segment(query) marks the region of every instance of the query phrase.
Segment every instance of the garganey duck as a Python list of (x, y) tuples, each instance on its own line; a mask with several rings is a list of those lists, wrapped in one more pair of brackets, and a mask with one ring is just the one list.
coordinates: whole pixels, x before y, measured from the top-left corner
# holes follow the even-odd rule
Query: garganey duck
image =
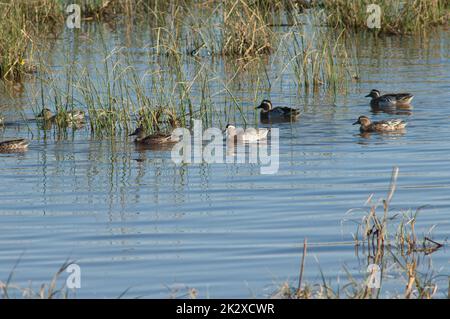
[(176, 143), (180, 141), (179, 138), (174, 137), (170, 134), (165, 134), (159, 133), (148, 135), (146, 135), (144, 128), (141, 126), (128, 136), (136, 136), (134, 143), (138, 145), (152, 145), (159, 144), (157, 145)]
[(25, 139), (15, 139), (13, 140), (9, 140), (0, 142), (0, 152), (18, 152), (27, 150), (29, 143), (29, 141)]
[(408, 93), (393, 93), (381, 95), (380, 90), (372, 89), (370, 93), (364, 97), (371, 97), (371, 103), (370, 101), (372, 107), (391, 107), (405, 105), (409, 105), (415, 95)]
[(261, 121), (293, 121), (297, 119), (300, 115), (300, 110), (287, 107), (277, 107), (273, 108), (271, 101), (267, 100), (263, 100), (261, 103), (256, 109), (261, 109), (260, 115)]
[(41, 120), (47, 122), (57, 122), (61, 121), (66, 124), (79, 124), (83, 122), (85, 118), (85, 113), (81, 110), (71, 110), (66, 112), (62, 112), (54, 115), (50, 109), (46, 108), (45, 108), (37, 115), (36, 120)]
[(266, 138), (269, 132), (269, 129), (265, 128), (261, 128), (257, 129), (251, 128), (246, 129), (245, 131), (241, 129), (236, 129), (236, 127), (232, 125), (228, 124), (226, 127), (226, 134), (228, 139), (232, 138), (235, 140), (242, 142), (255, 142)]
[(356, 122), (352, 124), (355, 125), (360, 124), (360, 132), (388, 132), (401, 131), (406, 127), (407, 123), (399, 119), (385, 120), (381, 121), (373, 122), (366, 116), (360, 116)]

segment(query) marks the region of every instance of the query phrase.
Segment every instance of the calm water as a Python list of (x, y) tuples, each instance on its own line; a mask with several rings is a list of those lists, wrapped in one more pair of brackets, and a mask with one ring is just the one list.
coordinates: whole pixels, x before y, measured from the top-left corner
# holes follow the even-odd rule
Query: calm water
[[(52, 132), (45, 140), (31, 123), (30, 130), (19, 120), (0, 131), (2, 139), (20, 136), (32, 139), (29, 151), (23, 154), (0, 154), (0, 279), (5, 281), (21, 254), (21, 260), (15, 271), (14, 282), (23, 286), (46, 284), (66, 259), (76, 260), (82, 270), (82, 288), (77, 291), (77, 297), (116, 297), (129, 287), (127, 296), (168, 297), (176, 290), (182, 296), (188, 286), (197, 289), (200, 297), (265, 297), (286, 280), (296, 281), (304, 237), (310, 243), (306, 266), (305, 280), (314, 284), (320, 280), (320, 267), (330, 281), (345, 280), (344, 265), (357, 277), (365, 271), (364, 258), (356, 258), (351, 235), (357, 228), (351, 223), (342, 223), (349, 209), (362, 207), (371, 193), (380, 198), (386, 195), (393, 166), (400, 166), (399, 185), (392, 204), (393, 212), (428, 205), (419, 216), (416, 229), (421, 236), (436, 224), (432, 232), (434, 240), (445, 242), (450, 232), (449, 212), (450, 208), (450, 31), (442, 30), (423, 40), (405, 37), (380, 39), (377, 44), (359, 38), (357, 47), (361, 81), (351, 83), (348, 95), (333, 100), (323, 95), (305, 97), (289, 79), (293, 72), (288, 68), (283, 75), (284, 79), (260, 94), (278, 105), (298, 107), (304, 112), (298, 123), (273, 125), (280, 129), (280, 170), (276, 175), (261, 175), (258, 164), (195, 164), (180, 166), (173, 163), (168, 152), (137, 151), (129, 138), (105, 139), (92, 138), (87, 129), (77, 131), (64, 139), (57, 139)], [(364, 138), (352, 124), (362, 113), (378, 119), (393, 117), (388, 114), (371, 114), (365, 95), (373, 88), (388, 91), (411, 91), (415, 96), (411, 115), (396, 115), (410, 122), (406, 134), (396, 136), (374, 135)], [(31, 78), (22, 93), (0, 95), (1, 111), (12, 118), (18, 108), (33, 116), (28, 106), (33, 97), (30, 91), (38, 84)], [(129, 42), (120, 31), (107, 33), (107, 47), (123, 45), (136, 56), (136, 65), (147, 63), (141, 49), (145, 44), (146, 34), (141, 34)], [(82, 41), (70, 53), (85, 65), (96, 64), (101, 55), (93, 33), (93, 42)], [(235, 90), (250, 118), (254, 118), (253, 92), (246, 83), (248, 74), (237, 79), (245, 84)], [(64, 34), (52, 52), (53, 69), (58, 70), (67, 58), (60, 53), (73, 45), (71, 34)], [(449, 252), (445, 247), (431, 256), (434, 268), (442, 275), (449, 275)], [(272, 57), (267, 63), (269, 77), (275, 78), (283, 63)], [(221, 60), (211, 61), (221, 73), (226, 67)], [(217, 96), (217, 106), (224, 100)]]

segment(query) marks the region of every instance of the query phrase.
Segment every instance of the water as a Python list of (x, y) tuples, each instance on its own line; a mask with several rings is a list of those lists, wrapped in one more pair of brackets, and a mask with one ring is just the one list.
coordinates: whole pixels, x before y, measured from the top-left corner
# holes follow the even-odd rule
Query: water
[[(20, 136), (33, 140), (28, 152), (21, 154), (0, 154), (0, 280), (5, 281), (21, 255), (21, 260), (15, 269), (13, 281), (20, 285), (37, 287), (42, 283), (48, 283), (65, 260), (75, 260), (82, 268), (82, 288), (76, 291), (76, 297), (116, 297), (129, 288), (126, 296), (163, 297), (184, 295), (188, 288), (195, 288), (201, 297), (266, 297), (287, 279), (295, 284), (299, 270), (303, 238), (309, 242), (304, 281), (312, 283), (320, 282), (320, 268), (330, 282), (345, 281), (344, 265), (358, 278), (365, 270), (365, 259), (356, 256), (351, 235), (357, 228), (352, 222), (343, 222), (349, 209), (362, 207), (370, 194), (383, 199), (388, 189), (392, 168), (398, 165), (400, 174), (391, 209), (395, 212), (426, 206), (418, 216), (417, 231), (421, 236), (436, 225), (431, 234), (436, 241), (445, 242), (449, 233), (450, 149), (450, 77), (449, 30), (441, 30), (423, 40), (406, 37), (381, 39), (377, 45), (359, 38), (358, 53), (361, 81), (351, 83), (348, 96), (339, 95), (335, 101), (324, 95), (303, 97), (289, 79), (293, 71), (285, 70), (285, 80), (276, 82), (269, 92), (260, 92), (276, 104), (301, 107), (303, 114), (298, 123), (273, 125), (280, 129), (280, 169), (276, 175), (260, 175), (260, 166), (249, 164), (193, 164), (182, 166), (172, 163), (169, 152), (139, 151), (126, 137), (101, 139), (92, 137), (86, 129), (60, 139), (52, 132), (45, 140), (32, 124), (29, 131), (19, 119), (1, 132), (3, 139)], [(396, 115), (409, 122), (406, 134), (360, 136), (357, 127), (350, 125), (362, 114), (378, 119), (391, 118), (389, 114), (371, 114), (365, 95), (373, 88), (388, 91), (411, 91), (415, 96), (411, 113)], [(17, 108), (32, 116), (28, 105), (33, 98), (31, 92), (39, 83), (30, 78), (23, 92), (9, 95), (5, 89), (0, 97), (2, 112), (13, 117)], [(92, 46), (82, 41), (73, 54), (88, 65), (100, 60), (100, 49), (94, 45), (92, 51), (81, 49)], [(245, 82), (247, 75), (240, 75), (243, 86), (235, 93), (242, 99), (246, 114), (253, 118), (253, 92)], [(431, 255), (434, 268), (445, 276), (449, 273), (448, 247)], [(141, 51), (144, 33), (126, 49), (135, 54), (137, 66), (146, 61)], [(124, 43), (120, 31), (108, 33), (108, 48)], [(58, 70), (65, 62), (60, 51), (53, 53), (53, 69)], [(282, 62), (272, 58), (267, 65), (269, 72), (283, 68)], [(226, 67), (221, 59), (213, 62), (222, 75)], [(56, 44), (73, 43), (70, 35), (66, 34)], [(395, 288), (389, 286), (383, 293), (388, 297)], [(354, 218), (360, 220), (363, 213), (355, 213)]]

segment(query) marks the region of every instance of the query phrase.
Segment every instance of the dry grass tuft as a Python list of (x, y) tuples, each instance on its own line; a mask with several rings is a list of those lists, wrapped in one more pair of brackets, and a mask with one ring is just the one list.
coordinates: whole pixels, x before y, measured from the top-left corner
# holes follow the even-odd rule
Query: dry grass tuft
[[(448, 23), (450, 16), (450, 0), (414, 0), (408, 1), (386, 0), (375, 1), (369, 0), (354, 1), (352, 0), (324, 0), (323, 3), (325, 10), (329, 16), (328, 23), (333, 27), (343, 28), (355, 30), (370, 30), (383, 33), (392, 34), (400, 34), (415, 33), (434, 26)], [(369, 29), (367, 25), (367, 21), (370, 14), (367, 11), (368, 5), (375, 3), (381, 7), (381, 29)]]
[(271, 42), (273, 34), (268, 22), (264, 21), (264, 15), (259, 6), (252, 5), (249, 1), (239, 0), (224, 2), (223, 33), (224, 40), (223, 41), (222, 54), (227, 55), (243, 57), (249, 57), (262, 54), (267, 54), (271, 52), (272, 48)]

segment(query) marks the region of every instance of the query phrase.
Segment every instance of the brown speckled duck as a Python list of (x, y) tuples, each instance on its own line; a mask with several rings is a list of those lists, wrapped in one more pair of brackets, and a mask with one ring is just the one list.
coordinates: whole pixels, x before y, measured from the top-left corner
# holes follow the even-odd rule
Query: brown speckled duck
[(401, 131), (406, 127), (407, 123), (399, 119), (385, 120), (381, 121), (373, 122), (366, 116), (360, 116), (357, 121), (353, 125), (360, 124), (360, 132), (390, 132)]
[(0, 143), (0, 152), (18, 152), (27, 150), (29, 143), (29, 141), (25, 139), (16, 139), (12, 140), (9, 140), (1, 142)]
[(141, 126), (128, 136), (136, 136), (134, 143), (138, 145), (143, 145), (168, 144), (175, 143), (179, 142), (179, 139), (174, 137), (173, 138), (171, 134), (164, 134), (160, 133), (148, 135), (146, 135), (144, 128)]
[(81, 110), (71, 110), (66, 112), (62, 112), (54, 115), (49, 108), (45, 108), (37, 115), (36, 119), (44, 121), (53, 122), (57, 121), (61, 119), (62, 120), (68, 124), (78, 124), (84, 121), (85, 117), (85, 113)]

